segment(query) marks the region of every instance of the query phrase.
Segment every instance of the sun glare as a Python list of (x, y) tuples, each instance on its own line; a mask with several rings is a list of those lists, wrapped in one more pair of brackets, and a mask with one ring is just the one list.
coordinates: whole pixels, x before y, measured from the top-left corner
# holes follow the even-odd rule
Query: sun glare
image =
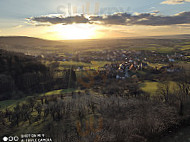
[(96, 32), (96, 27), (92, 25), (88, 24), (80, 24), (64, 25), (59, 24), (54, 26), (53, 27), (53, 33), (54, 31), (57, 37), (55, 38), (60, 39), (72, 40), (81, 39), (93, 39), (97, 37)]

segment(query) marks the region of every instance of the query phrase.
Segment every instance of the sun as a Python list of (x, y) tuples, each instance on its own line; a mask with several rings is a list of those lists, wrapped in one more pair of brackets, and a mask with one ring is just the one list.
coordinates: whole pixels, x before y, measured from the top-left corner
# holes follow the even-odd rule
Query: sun
[(52, 33), (53, 31), (56, 35), (56, 38), (59, 39), (71, 40), (84, 39), (93, 39), (97, 37), (96, 31), (96, 27), (92, 25), (88, 24), (77, 24), (65, 25), (57, 24), (52, 27)]

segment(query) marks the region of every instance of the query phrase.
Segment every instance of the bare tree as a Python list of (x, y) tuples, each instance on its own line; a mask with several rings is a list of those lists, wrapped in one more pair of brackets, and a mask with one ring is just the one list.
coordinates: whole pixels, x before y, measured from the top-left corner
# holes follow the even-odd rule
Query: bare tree
[(167, 81), (163, 81), (165, 82), (159, 82), (158, 86), (156, 87), (158, 87), (157, 91), (158, 95), (160, 95), (164, 102), (168, 102), (169, 100), (169, 82)]

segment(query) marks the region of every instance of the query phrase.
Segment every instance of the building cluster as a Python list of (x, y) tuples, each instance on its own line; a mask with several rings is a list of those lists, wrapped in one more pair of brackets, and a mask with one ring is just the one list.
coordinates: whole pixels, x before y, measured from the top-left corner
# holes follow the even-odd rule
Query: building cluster
[(137, 61), (136, 61), (129, 59), (126, 58), (126, 61), (122, 63), (107, 64), (103, 67), (109, 75), (109, 76), (113, 77), (113, 76), (117, 78), (115, 79), (123, 79), (131, 77), (131, 75), (135, 73), (136, 71), (141, 70), (142, 70), (148, 67), (148, 64), (139, 60)]
[[(82, 52), (78, 51), (72, 54), (70, 53), (65, 53), (61, 55), (57, 53), (51, 54), (47, 54), (35, 56), (35, 58), (48, 59), (46, 60), (55, 61), (63, 61), (61, 62), (69, 61), (82, 62), (87, 63), (91, 63), (91, 61), (107, 61), (111, 63), (112, 64), (106, 64), (102, 69), (100, 66), (99, 70), (106, 71), (107, 74), (111, 77), (113, 77), (119, 79), (123, 79), (131, 77), (131, 75), (134, 75), (136, 71), (141, 70), (147, 68), (149, 63), (163, 64), (176, 62), (177, 61), (183, 61), (187, 60), (185, 56), (181, 53), (168, 54), (166, 53), (161, 53), (153, 51), (142, 50), (142, 51), (129, 50), (121, 49), (108, 49), (110, 50), (90, 51), (86, 51)], [(168, 66), (163, 66), (160, 71), (175, 72), (179, 70), (174, 67)], [(85, 70), (86, 69), (82, 66), (78, 66), (77, 68), (76, 66), (77, 71)], [(89, 66), (89, 70), (91, 69)]]

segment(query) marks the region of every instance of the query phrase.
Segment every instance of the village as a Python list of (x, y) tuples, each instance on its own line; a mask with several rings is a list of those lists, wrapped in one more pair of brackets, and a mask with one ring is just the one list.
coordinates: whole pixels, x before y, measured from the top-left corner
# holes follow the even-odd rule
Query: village
[[(79, 51), (72, 53), (74, 54), (68, 53), (64, 53), (64, 55), (54, 54), (47, 54), (35, 56), (33, 57), (38, 59), (56, 63), (58, 63), (57, 67), (61, 66), (63, 70), (68, 67), (68, 66), (64, 65), (65, 61), (67, 64), (75, 62), (75, 65), (69, 65), (70, 68), (71, 66), (77, 72), (86, 71), (90, 70), (91, 71), (97, 71), (106, 74), (106, 76), (110, 78), (123, 79), (129, 78), (133, 76), (137, 76), (138, 71), (151, 71), (162, 73), (164, 72), (171, 73), (179, 72), (182, 68), (180, 67), (178, 63), (181, 62), (189, 62), (190, 58), (187, 58), (187, 53), (180, 52), (166, 53), (160, 53), (155, 51), (141, 50), (140, 51), (123, 49), (108, 49), (110, 50), (94, 51), (85, 51), (81, 52)], [(99, 66), (95, 69), (92, 65), (91, 67), (92, 61), (96, 61), (97, 63), (101, 62), (105, 62), (104, 66)], [(58, 72), (62, 72), (62, 70), (58, 69), (57, 70)], [(87, 63), (90, 66), (86, 66)]]

